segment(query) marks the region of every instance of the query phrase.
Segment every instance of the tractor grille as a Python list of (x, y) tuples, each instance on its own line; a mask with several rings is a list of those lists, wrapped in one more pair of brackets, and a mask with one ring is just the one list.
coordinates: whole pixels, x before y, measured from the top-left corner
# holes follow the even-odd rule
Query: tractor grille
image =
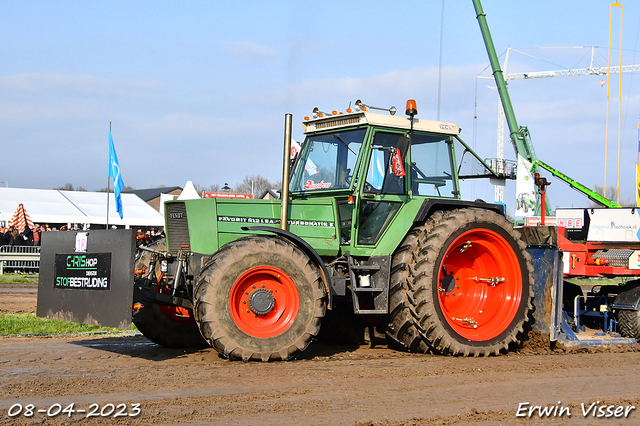
[(628, 267), (629, 263), (629, 258), (635, 250), (632, 249), (603, 249), (597, 251), (591, 258), (603, 258), (609, 261), (609, 266), (620, 267)]
[(167, 246), (170, 253), (177, 254), (178, 251), (183, 245), (190, 246), (188, 223), (185, 204), (182, 202), (175, 203), (166, 203), (166, 223), (167, 227), (166, 231), (167, 241)]

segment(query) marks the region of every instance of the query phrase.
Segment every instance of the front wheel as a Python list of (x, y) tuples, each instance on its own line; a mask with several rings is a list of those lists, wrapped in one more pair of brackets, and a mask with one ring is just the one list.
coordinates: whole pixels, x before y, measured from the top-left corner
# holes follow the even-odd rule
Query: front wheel
[(197, 278), (194, 296), (196, 320), (205, 339), (222, 355), (232, 359), (269, 361), (278, 359), (287, 360), (297, 351), (304, 350), (319, 330), (321, 321), (325, 313), (325, 293), (318, 269), (302, 251), (282, 239), (260, 236), (253, 236), (234, 241), (224, 246), (211, 257)]
[(410, 351), (423, 352), (431, 350), (445, 354), (483, 356), (500, 353), (523, 337), (525, 323), (531, 310), (533, 276), (530, 258), (518, 234), (502, 215), (486, 210), (469, 208), (436, 213), (425, 225), (412, 230), (394, 256), (392, 274), (392, 285), (390, 293), (391, 337), (405, 345)]

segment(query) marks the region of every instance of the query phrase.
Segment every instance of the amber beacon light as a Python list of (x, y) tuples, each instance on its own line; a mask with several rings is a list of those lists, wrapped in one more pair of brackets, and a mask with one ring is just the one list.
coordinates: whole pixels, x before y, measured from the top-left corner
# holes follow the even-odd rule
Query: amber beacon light
[(411, 99), (412, 100), (407, 100), (406, 107), (406, 112), (405, 114), (409, 116), (412, 120), (415, 115), (417, 115), (417, 110), (416, 101)]

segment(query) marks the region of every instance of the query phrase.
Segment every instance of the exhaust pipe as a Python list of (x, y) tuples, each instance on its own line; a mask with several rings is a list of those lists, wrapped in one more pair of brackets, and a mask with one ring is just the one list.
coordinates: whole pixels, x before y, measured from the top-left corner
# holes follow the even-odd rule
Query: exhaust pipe
[(291, 151), (292, 114), (285, 114), (285, 129), (284, 142), (283, 165), (281, 200), (281, 207), (280, 228), (283, 230), (287, 230), (288, 215), (289, 183), (289, 175)]

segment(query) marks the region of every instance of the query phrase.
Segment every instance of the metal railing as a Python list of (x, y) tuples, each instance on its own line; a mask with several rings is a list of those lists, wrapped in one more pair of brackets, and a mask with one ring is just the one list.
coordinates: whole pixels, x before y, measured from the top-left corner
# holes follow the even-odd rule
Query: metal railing
[(32, 272), (38, 272), (40, 264), (40, 246), (16, 246), (6, 245), (4, 246), (0, 246), (0, 275), (3, 274), (5, 269), (8, 269), (13, 271)]

